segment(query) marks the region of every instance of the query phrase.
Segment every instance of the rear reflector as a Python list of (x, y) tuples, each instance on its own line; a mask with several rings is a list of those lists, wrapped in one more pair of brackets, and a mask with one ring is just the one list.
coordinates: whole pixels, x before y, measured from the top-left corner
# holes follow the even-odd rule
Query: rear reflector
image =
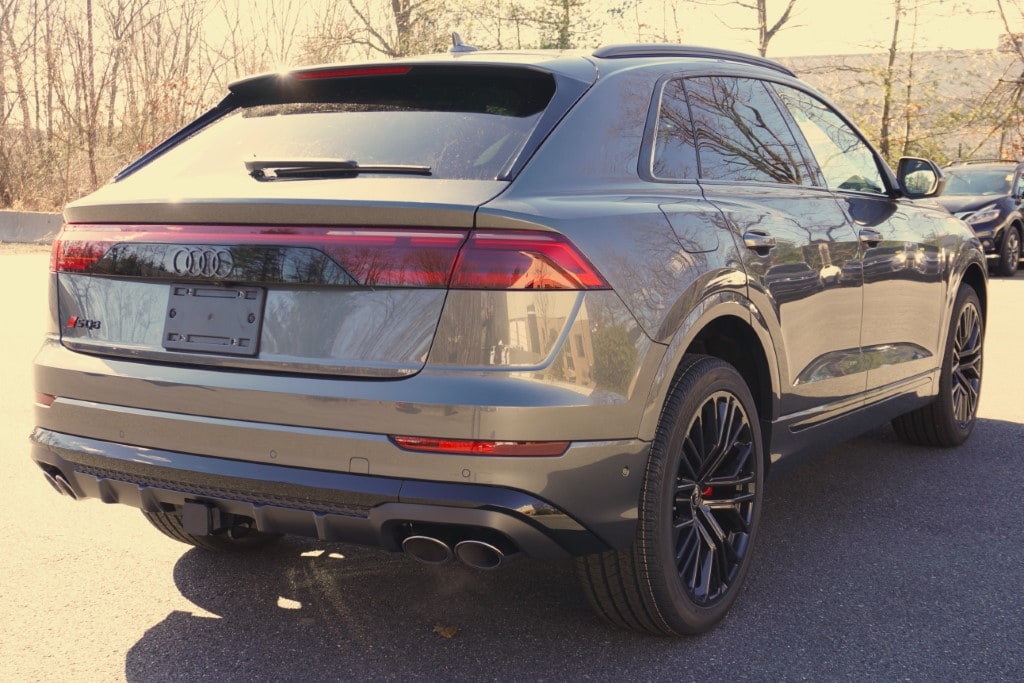
[(57, 396), (39, 392), (35, 392), (35, 403), (47, 407), (52, 406), (56, 399)]
[[(370, 287), (402, 287), (492, 290), (568, 290), (609, 289), (606, 281), (572, 243), (559, 234), (540, 231), (473, 231), (456, 229), (190, 225), (115, 225), (66, 224), (52, 246), (51, 263), (52, 272), (127, 275), (117, 269), (118, 251), (110, 251), (117, 245), (151, 245), (145, 265), (147, 272), (189, 277), (191, 272), (182, 272), (182, 259), (174, 257), (180, 246), (218, 245), (230, 249), (250, 246), (313, 249), (328, 255), (360, 285)], [(239, 272), (216, 272), (216, 278), (224, 282), (245, 279)]]
[(410, 451), (457, 455), (495, 456), (502, 457), (559, 457), (568, 449), (569, 441), (495, 441), (448, 439), (424, 437), (390, 436), (391, 440), (402, 449)]

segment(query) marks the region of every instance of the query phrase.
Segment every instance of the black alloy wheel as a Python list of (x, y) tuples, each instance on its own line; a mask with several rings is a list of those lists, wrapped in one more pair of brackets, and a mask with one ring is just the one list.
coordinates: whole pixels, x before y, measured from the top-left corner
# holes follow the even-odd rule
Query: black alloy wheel
[(984, 323), (980, 301), (974, 289), (965, 283), (958, 293), (954, 307), (939, 379), (939, 394), (928, 405), (894, 419), (892, 423), (897, 436), (909, 443), (927, 446), (958, 446), (968, 438), (975, 426), (982, 382), (984, 333)]
[(753, 460), (755, 455), (750, 419), (738, 397), (728, 392), (717, 392), (707, 398), (690, 424), (679, 459), (672, 510), (672, 531), (677, 573), (690, 598), (698, 605), (709, 605), (721, 599), (733, 584), (748, 550), (757, 490)]
[(953, 415), (959, 429), (966, 429), (971, 427), (976, 417), (980, 394), (982, 371), (982, 353), (983, 343), (981, 315), (977, 305), (971, 303), (961, 307), (953, 341), (950, 380)]
[(691, 355), (685, 357), (668, 396), (650, 455), (640, 502), (637, 535), (631, 548), (578, 559), (577, 567), (583, 589), (596, 613), (617, 626), (664, 635), (696, 634), (709, 630), (726, 614), (738, 594), (750, 566), (750, 557), (759, 519), (763, 489), (764, 458), (756, 408), (744, 379), (731, 365), (712, 357)]

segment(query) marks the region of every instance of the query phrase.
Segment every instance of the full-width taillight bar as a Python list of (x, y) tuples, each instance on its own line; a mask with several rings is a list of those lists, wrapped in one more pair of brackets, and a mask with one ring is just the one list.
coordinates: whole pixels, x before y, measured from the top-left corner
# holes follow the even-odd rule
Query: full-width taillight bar
[(325, 252), (362, 285), (372, 287), (413, 287), (493, 290), (555, 289), (560, 290), (608, 289), (608, 283), (569, 240), (557, 233), (522, 230), (506, 231), (421, 228), (391, 228), (175, 225), (116, 225), (66, 224), (52, 247), (51, 271), (66, 273), (90, 273), (116, 245), (129, 243), (237, 246), (265, 246), (310, 248)]

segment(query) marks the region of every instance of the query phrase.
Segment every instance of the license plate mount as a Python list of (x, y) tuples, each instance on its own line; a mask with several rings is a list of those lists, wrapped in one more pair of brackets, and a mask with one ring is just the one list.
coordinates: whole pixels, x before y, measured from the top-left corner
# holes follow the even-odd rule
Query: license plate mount
[(166, 350), (225, 354), (237, 356), (256, 356), (258, 350), (265, 296), (264, 288), (244, 286), (224, 286), (190, 283), (170, 285), (162, 345)]

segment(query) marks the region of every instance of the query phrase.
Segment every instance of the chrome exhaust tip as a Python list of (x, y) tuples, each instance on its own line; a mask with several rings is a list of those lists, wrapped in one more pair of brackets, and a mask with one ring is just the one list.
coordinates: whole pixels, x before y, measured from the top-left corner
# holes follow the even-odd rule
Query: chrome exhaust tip
[(78, 500), (78, 495), (67, 480), (60, 472), (54, 473), (44, 470), (43, 474), (48, 483), (60, 494), (69, 497), (74, 500)]
[(404, 551), (418, 561), (428, 564), (442, 564), (452, 559), (452, 550), (446, 543), (436, 538), (418, 535), (405, 537), (401, 544)]
[(455, 555), (462, 563), (470, 567), (481, 570), (492, 570), (498, 568), (505, 558), (504, 552), (495, 546), (485, 542), (476, 540), (465, 540), (455, 545)]

